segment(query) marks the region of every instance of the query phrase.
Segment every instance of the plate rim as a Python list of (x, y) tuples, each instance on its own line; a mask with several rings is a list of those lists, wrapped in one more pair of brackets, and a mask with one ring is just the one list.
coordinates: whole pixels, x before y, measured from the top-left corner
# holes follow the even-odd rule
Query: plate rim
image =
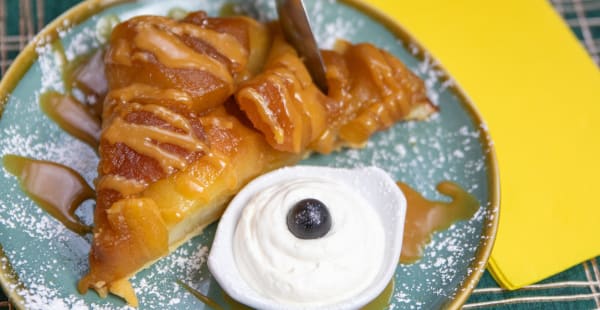
[[(418, 60), (423, 61), (428, 58), (432, 61), (434, 70), (441, 73), (439, 79), (450, 79), (454, 82), (447, 89), (459, 98), (461, 105), (470, 117), (474, 124), (483, 133), (479, 138), (488, 171), (487, 180), (489, 187), (489, 204), (485, 209), (494, 217), (486, 216), (483, 225), (482, 233), (477, 251), (474, 259), (469, 266), (472, 271), (457, 289), (455, 296), (445, 304), (444, 308), (455, 310), (461, 308), (472, 292), (484, 272), (494, 245), (498, 228), (500, 213), (500, 184), (498, 163), (492, 138), (482, 116), (471, 99), (437, 59), (426, 50), (423, 45), (402, 26), (399, 22), (371, 4), (358, 0), (335, 0), (354, 8), (381, 24), (407, 47), (414, 47), (417, 51), (414, 55)], [(104, 10), (116, 5), (133, 2), (141, 2), (145, 0), (85, 0), (72, 7), (46, 25), (25, 47), (10, 66), (0, 82), (0, 120), (3, 114), (4, 108), (12, 92), (32, 65), (38, 58), (36, 46), (53, 42), (59, 37), (57, 29), (63, 26), (63, 20), (69, 20), (69, 26), (77, 25)], [(0, 284), (10, 301), (19, 309), (25, 309), (23, 296), (19, 295), (14, 288), (24, 286), (12, 268), (9, 259), (5, 254), (0, 242), (0, 260), (4, 268), (0, 268)]]

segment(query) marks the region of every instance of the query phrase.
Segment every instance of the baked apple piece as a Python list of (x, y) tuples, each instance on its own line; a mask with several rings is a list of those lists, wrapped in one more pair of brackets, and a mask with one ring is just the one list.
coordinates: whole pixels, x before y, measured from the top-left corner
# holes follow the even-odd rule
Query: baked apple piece
[(329, 93), (325, 97), (311, 81), (308, 72), (291, 46), (284, 41), (280, 33), (275, 32), (272, 48), (263, 72), (247, 82), (242, 83), (236, 94), (239, 105), (246, 113), (254, 126), (264, 134), (266, 139), (273, 148), (284, 151), (297, 153), (308, 149), (326, 154), (345, 146), (352, 147), (362, 147), (374, 132), (387, 129), (397, 122), (403, 120), (422, 120), (438, 110), (427, 98), (424, 83), (391, 54), (368, 43), (354, 44), (344, 41), (339, 41), (335, 50), (323, 50), (322, 54), (326, 65), (326, 75), (329, 86)]
[(243, 123), (243, 115), (234, 103), (225, 104), (239, 81), (251, 77), (254, 69), (247, 67), (251, 58), (260, 66), (260, 56), (269, 46), (269, 33), (263, 25), (247, 18), (207, 18), (201, 13), (195, 13), (192, 20), (174, 21), (167, 18), (152, 16), (137, 17), (118, 25), (113, 32), (105, 58), (109, 92), (105, 98), (99, 151), (100, 159), (96, 184), (97, 195), (94, 236), (89, 259), (90, 271), (78, 284), (82, 293), (92, 286), (102, 297), (111, 292), (124, 298), (133, 306), (138, 302), (128, 280), (132, 275), (201, 231), (203, 227), (216, 220), (223, 210), (223, 205), (241, 186), (261, 172), (295, 161), (297, 156), (282, 154), (270, 147), (259, 133)]

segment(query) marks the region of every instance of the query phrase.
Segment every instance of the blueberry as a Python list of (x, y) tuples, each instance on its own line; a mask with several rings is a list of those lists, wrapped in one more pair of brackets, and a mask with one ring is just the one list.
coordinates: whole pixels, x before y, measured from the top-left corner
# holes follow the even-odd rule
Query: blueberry
[(308, 198), (310, 199), (304, 199), (296, 203), (290, 210), (287, 215), (287, 224), (288, 228), (293, 235), (300, 239), (316, 239), (328, 234), (332, 224), (330, 213), (324, 203), (316, 199)]

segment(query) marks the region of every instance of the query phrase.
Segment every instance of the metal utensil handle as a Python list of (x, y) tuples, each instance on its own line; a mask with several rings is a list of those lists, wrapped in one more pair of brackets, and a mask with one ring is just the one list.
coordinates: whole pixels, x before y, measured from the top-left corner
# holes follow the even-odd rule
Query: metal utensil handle
[(317, 44), (311, 29), (310, 23), (304, 6), (302, 0), (276, 0), (278, 15), (283, 32), (288, 42), (292, 44), (299, 54), (306, 66), (315, 84), (327, 95), (328, 87), (326, 79), (324, 63)]

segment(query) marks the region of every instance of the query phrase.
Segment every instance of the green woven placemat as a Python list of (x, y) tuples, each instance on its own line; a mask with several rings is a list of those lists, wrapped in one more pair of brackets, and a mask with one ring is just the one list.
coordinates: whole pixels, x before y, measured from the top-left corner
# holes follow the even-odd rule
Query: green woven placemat
[[(585, 262), (541, 282), (513, 292), (500, 289), (487, 270), (473, 293), (465, 305), (464, 309), (554, 309), (600, 309), (600, 257)], [(551, 0), (550, 2), (571, 28), (574, 33), (586, 48), (596, 64), (600, 66), (600, 0)]]
[[(463, 309), (484, 308), (509, 309), (600, 309), (600, 259), (596, 258), (574, 267), (551, 278), (517, 291), (511, 292), (500, 289), (487, 271)], [(0, 0), (0, 77), (4, 73), (17, 54), (42, 27), (80, 0)], [(600, 0), (551, 0), (552, 3), (587, 49), (596, 63), (600, 65)], [(10, 307), (7, 303), (5, 294), (0, 289), (0, 309), (6, 309)]]

